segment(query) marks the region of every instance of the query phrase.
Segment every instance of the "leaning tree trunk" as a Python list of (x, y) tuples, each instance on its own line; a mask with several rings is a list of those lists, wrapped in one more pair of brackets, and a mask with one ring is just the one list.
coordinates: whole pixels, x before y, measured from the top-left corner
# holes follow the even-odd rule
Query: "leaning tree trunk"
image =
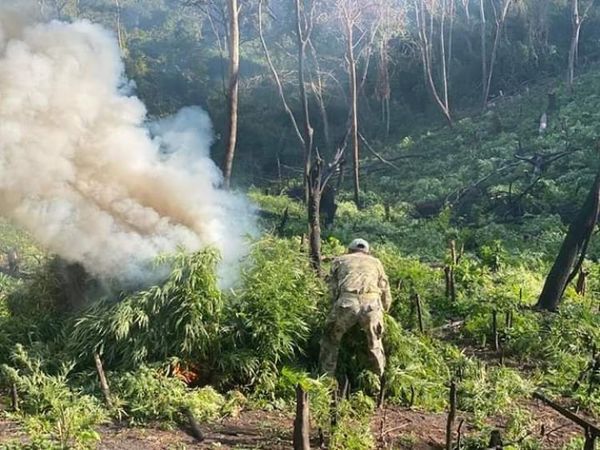
[(600, 172), (599, 172), (583, 206), (569, 227), (567, 234), (552, 268), (549, 273), (536, 307), (543, 310), (556, 311), (567, 286), (578, 272), (584, 259), (588, 244), (598, 219), (600, 200)]
[(228, 0), (230, 38), (229, 52), (230, 56), (229, 83), (228, 98), (229, 102), (228, 107), (229, 111), (229, 131), (228, 142), (224, 162), (224, 187), (228, 190), (230, 184), (237, 139), (238, 117), (239, 74), (239, 10), (237, 0)]

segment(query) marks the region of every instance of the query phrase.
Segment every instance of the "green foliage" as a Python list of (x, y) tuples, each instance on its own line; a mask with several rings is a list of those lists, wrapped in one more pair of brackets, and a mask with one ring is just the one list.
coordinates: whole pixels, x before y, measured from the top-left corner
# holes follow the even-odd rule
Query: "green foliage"
[(386, 370), (388, 392), (388, 397), (406, 406), (419, 406), (436, 411), (442, 410), (446, 406), (447, 396), (445, 386), (449, 381), (451, 374), (451, 370), (446, 361), (444, 355), (448, 349), (441, 343), (426, 337), (419, 337), (403, 330), (391, 317), (387, 316), (385, 324), (384, 346), (388, 359)]
[(42, 361), (38, 358), (30, 356), (21, 345), (17, 345), (11, 355), (12, 365), (5, 364), (1, 366), (3, 384), (15, 384), (21, 398), (21, 414), (17, 416), (24, 422), (27, 432), (40, 447), (49, 448), (55, 445), (61, 448), (87, 448), (101, 439), (94, 427), (108, 419), (106, 413), (95, 398), (84, 394), (79, 390), (71, 388), (68, 383), (68, 376), (73, 366), (65, 365), (55, 374), (49, 374), (44, 370)]
[[(353, 237), (368, 238), (387, 269), (395, 301), (386, 320), (387, 397), (390, 402), (437, 412), (447, 408), (448, 381), (458, 379), (461, 410), (471, 413), (481, 431), (465, 448), (482, 447), (489, 416), (508, 415), (507, 436), (523, 448), (538, 448), (535, 439), (524, 438), (532, 419), (517, 402), (537, 387), (567, 397), (594, 415), (600, 414), (600, 388), (596, 363), (600, 337), (597, 303), (600, 293), (600, 264), (585, 261), (590, 274), (587, 296), (577, 296), (570, 287), (559, 314), (543, 316), (529, 309), (539, 293), (545, 275), (597, 164), (596, 143), (600, 120), (599, 76), (593, 72), (579, 77), (575, 92), (543, 82), (516, 95), (518, 82), (562, 73), (568, 44), (564, 37), (571, 23), (566, 2), (536, 2), (526, 0), (511, 9), (500, 44), (492, 92), (506, 92), (487, 113), (458, 119), (453, 128), (433, 128), (419, 62), (401, 49), (415, 38), (413, 22), (404, 23), (405, 35), (386, 36), (390, 45), (389, 63), (403, 69), (390, 72), (393, 130), (385, 138), (373, 88), (365, 89), (361, 101), (361, 129), (391, 167), (362, 149), (363, 209), (353, 205), (347, 182), (339, 184), (337, 217), (333, 226), (323, 230), (323, 254), (328, 258), (341, 253)], [(86, 305), (85, 311), (66, 312), (55, 260), (45, 258), (28, 237), (0, 221), (0, 251), (16, 245), (22, 254), (25, 279), (19, 280), (0, 275), (0, 357), (4, 384), (16, 383), (23, 398), (21, 416), (36, 447), (92, 446), (98, 439), (93, 427), (107, 418), (98, 401), (79, 387), (90, 383), (92, 353), (102, 354), (119, 412), (133, 423), (180, 422), (187, 407), (201, 420), (214, 420), (236, 411), (244, 401), (240, 394), (222, 395), (211, 387), (192, 389), (166, 373), (173, 361), (197, 366), (200, 382), (221, 388), (239, 387), (261, 406), (290, 408), (297, 383), (310, 392), (313, 421), (324, 428), (329, 424), (331, 387), (326, 380), (314, 378), (321, 326), (330, 304), (322, 281), (310, 270), (301, 236), (306, 234), (306, 208), (294, 193), (303, 181), (286, 179), (302, 166), (302, 156), (269, 78), (255, 35), (254, 9), (242, 8), (242, 77), (239, 152), (235, 167), (243, 182), (260, 182), (249, 195), (259, 205), (263, 227), (281, 237), (268, 236), (254, 244), (238, 290), (220, 293), (215, 280), (216, 255), (211, 251), (169, 256), (158, 263), (172, 268), (156, 286)], [(124, 1), (121, 6), (126, 67), (153, 116), (161, 116), (200, 99), (211, 113), (218, 133), (224, 133), (227, 113), (222, 97), (224, 70), (219, 22), (210, 21), (205, 8), (181, 8), (175, 0)], [(328, 74), (320, 93), (328, 110), (332, 136), (346, 133), (345, 75), (343, 34), (329, 2), (321, 2), (312, 42), (320, 72)], [(373, 400), (358, 392), (340, 404), (339, 421), (330, 441), (333, 449), (368, 449), (375, 445), (369, 426)], [(272, 1), (265, 31), (282, 74), (298, 70), (291, 54), (293, 16), (284, 2)], [(456, 45), (450, 91), (460, 107), (482, 103), (473, 87), (480, 83), (480, 55)], [(355, 329), (346, 336), (339, 366), (352, 378), (353, 387), (374, 394), (378, 381), (366, 368), (365, 336)], [(63, 2), (62, 16), (91, 18), (113, 28), (115, 21), (112, 1)], [(591, 14), (582, 37), (581, 61), (597, 59), (598, 15)], [(491, 313), (496, 312), (506, 366), (497, 363), (495, 354), (482, 363), (477, 355), (490, 356)], [(453, 23), (464, 41), (479, 45), (479, 33), (460, 7)], [(538, 180), (527, 162), (514, 158), (564, 151), (570, 153), (544, 166)], [(442, 266), (453, 264), (458, 300), (452, 304), (445, 296)], [(549, 129), (538, 133), (539, 114), (546, 110), (548, 90), (556, 93), (557, 110), (549, 112)], [(323, 125), (314, 120), (315, 143), (326, 159), (332, 145), (325, 141)], [(455, 239), (467, 251), (456, 265), (448, 259), (448, 240)], [(425, 333), (417, 332), (414, 293), (421, 296)], [(543, 22), (548, 26), (546, 40), (534, 38), (530, 32)], [(366, 72), (365, 86), (375, 86), (380, 68)], [(590, 259), (600, 257), (598, 239), (592, 240)], [(288, 99), (294, 112), (299, 104), (295, 91)], [(455, 329), (440, 329), (450, 320), (462, 324)], [(215, 150), (222, 150), (224, 139), (219, 139)]]
[[(116, 373), (111, 376), (109, 381), (118, 399), (119, 404), (128, 420), (134, 424), (141, 424), (159, 421), (166, 425), (185, 421), (184, 411), (189, 409), (197, 420), (202, 421), (214, 420), (225, 415), (227, 410), (232, 411), (233, 403), (210, 387), (199, 389), (190, 389), (179, 379), (168, 376), (160, 370), (143, 366), (133, 372)], [(236, 401), (236, 397), (231, 397)]]
[(76, 320), (69, 341), (73, 353), (83, 361), (95, 352), (101, 353), (110, 367), (130, 367), (149, 362), (163, 361), (171, 357), (178, 357), (185, 360), (206, 359), (212, 355), (219, 344), (218, 339), (221, 328), (222, 297), (217, 285), (215, 270), (217, 259), (215, 252), (207, 250), (194, 254), (180, 253), (171, 258), (165, 258), (159, 263), (167, 263), (172, 267), (171, 272), (164, 283), (133, 294), (118, 303), (100, 302), (91, 306), (82, 317)]
[[(433, 319), (429, 309), (429, 305), (441, 306), (444, 301), (444, 290), (442, 272), (433, 268), (413, 257), (403, 257), (397, 247), (388, 244), (384, 246), (376, 248), (376, 254), (383, 263), (390, 282), (394, 302), (391, 309), (390, 314), (401, 322), (404, 326), (414, 330), (418, 329), (416, 308), (414, 298), (415, 294), (419, 295), (421, 300), (424, 325), (429, 328)], [(439, 308), (435, 317), (443, 317)]]
[(282, 368), (279, 375), (274, 389), (270, 391), (259, 386), (256, 392), (259, 399), (267, 399), (271, 404), (275, 404), (279, 401), (290, 409), (295, 408), (296, 402), (296, 388), (299, 384), (304, 391), (308, 393), (310, 410), (310, 417), (316, 428), (327, 429), (330, 425), (330, 412), (332, 393), (334, 389), (333, 381), (327, 377), (323, 377), (318, 379), (312, 378), (307, 372), (286, 366)]
[(460, 383), (459, 393), (458, 397), (461, 409), (472, 412), (476, 423), (482, 424), (485, 418), (507, 410), (514, 405), (516, 399), (529, 395), (533, 389), (533, 385), (521, 376), (517, 371), (505, 367), (489, 369), (483, 365), (471, 364), (467, 368)]
[(223, 352), (217, 363), (223, 376), (220, 382), (260, 383), (263, 388), (267, 385), (271, 391), (276, 381), (277, 369), (282, 363), (288, 363), (301, 356), (313, 331), (317, 329), (325, 311), (318, 307), (324, 291), (322, 283), (309, 267), (306, 255), (300, 252), (297, 243), (292, 240), (286, 241), (267, 237), (254, 245), (250, 266), (242, 273), (243, 289), (233, 294), (228, 303), (225, 315), (226, 326), (222, 341)]
[(370, 428), (370, 417), (374, 410), (375, 404), (372, 399), (359, 392), (351, 396), (349, 400), (344, 400), (337, 406), (338, 422), (332, 431), (329, 448), (333, 450), (367, 450), (375, 448), (375, 440)]

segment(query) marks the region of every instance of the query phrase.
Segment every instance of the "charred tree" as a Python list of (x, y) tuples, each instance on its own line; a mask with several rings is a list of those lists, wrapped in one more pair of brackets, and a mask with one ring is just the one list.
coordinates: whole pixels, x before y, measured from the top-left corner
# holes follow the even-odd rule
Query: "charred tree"
[(573, 221), (570, 225), (558, 255), (549, 273), (536, 307), (541, 310), (556, 311), (567, 286), (579, 272), (598, 218), (600, 201), (600, 171), (596, 177), (592, 187), (583, 205)]
[(227, 147), (225, 154), (224, 165), (223, 169), (224, 175), (224, 188), (229, 189), (230, 185), (234, 158), (237, 140), (238, 116), (239, 76), (239, 9), (237, 0), (228, 0), (227, 4), (229, 16), (229, 55), (230, 59), (229, 76), (228, 101), (229, 123), (229, 133)]

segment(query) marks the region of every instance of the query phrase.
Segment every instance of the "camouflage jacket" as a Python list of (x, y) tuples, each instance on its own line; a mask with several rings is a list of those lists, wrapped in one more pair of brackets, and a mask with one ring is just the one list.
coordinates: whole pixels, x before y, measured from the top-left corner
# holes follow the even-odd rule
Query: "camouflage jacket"
[(384, 270), (382, 263), (376, 258), (367, 254), (358, 252), (344, 255), (337, 258), (333, 261), (331, 272), (328, 279), (333, 296), (334, 301), (346, 294), (354, 294), (361, 295), (368, 294), (379, 297), (383, 308), (387, 311), (391, 305), (392, 300), (389, 286), (389, 282)]

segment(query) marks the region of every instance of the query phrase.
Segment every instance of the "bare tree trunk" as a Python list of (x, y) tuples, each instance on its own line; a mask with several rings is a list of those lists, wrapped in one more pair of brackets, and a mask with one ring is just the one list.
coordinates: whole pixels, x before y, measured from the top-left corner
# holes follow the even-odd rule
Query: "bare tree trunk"
[(447, 108), (449, 103), (448, 92), (448, 82), (447, 67), (446, 54), (445, 31), (446, 6), (446, 0), (442, 0), (442, 8), (440, 22), (440, 49), (441, 53), (442, 75), (443, 97), (444, 104)]
[(308, 28), (313, 24), (302, 24), (303, 5), (300, 0), (295, 0), (296, 26), (296, 35), (298, 51), (298, 79), (299, 93), (302, 107), (303, 123), (304, 153), (304, 167), (303, 171), (305, 191), (305, 201), (309, 202), (309, 174), (313, 148), (313, 129), (311, 125), (309, 107), (305, 84), (305, 69), (306, 49), (309, 38), (310, 32)]
[[(259, 0), (258, 9), (258, 24), (260, 40), (270, 69), (275, 80), (280, 98), (303, 150), (303, 155), (305, 159), (304, 169), (306, 173), (305, 180), (305, 192), (307, 203), (307, 208), (309, 235), (309, 252), (311, 264), (318, 274), (321, 274), (321, 246), (320, 207), (322, 191), (331, 175), (324, 177), (322, 173), (322, 161), (319, 155), (314, 156), (313, 145), (313, 129), (310, 123), (310, 118), (308, 102), (304, 81), (306, 49), (310, 42), (310, 34), (312, 30), (313, 10), (309, 11), (311, 16), (307, 19), (300, 0), (295, 0), (296, 24), (299, 64), (299, 87), (303, 110), (303, 132), (301, 131), (295, 116), (287, 102), (282, 83), (271, 59), (263, 32), (262, 23), (262, 8), (263, 0)], [(335, 160), (331, 163), (331, 167), (339, 166), (342, 154), (338, 151)], [(301, 20), (304, 14), (305, 20)]]
[(115, 0), (116, 16), (116, 28), (118, 43), (119, 47), (121, 51), (124, 51), (125, 47), (123, 34), (122, 30), (121, 19), (121, 9), (120, 2), (119, 0)]
[(513, 0), (504, 0), (500, 17), (496, 15), (495, 20), (496, 24), (495, 35), (490, 61), (487, 81), (485, 87), (483, 102), (483, 109), (486, 109), (490, 91), (494, 68), (496, 60), (498, 47), (501, 35), (502, 29), (504, 25), (509, 8)]
[(321, 161), (317, 161), (311, 165), (309, 176), (309, 192), (308, 213), (309, 235), (309, 252), (311, 265), (317, 274), (321, 275), (321, 236), (320, 213), (320, 207), (322, 195), (321, 178), (322, 165)]
[(465, 12), (465, 15), (467, 23), (469, 23), (471, 19), (470, 16), (470, 0), (462, 0), (463, 7)]
[(390, 130), (390, 102), (391, 90), (389, 76), (388, 45), (386, 36), (384, 36), (380, 43), (379, 54), (378, 81), (377, 79), (377, 92), (381, 102), (382, 121), (385, 125), (385, 134), (386, 140), (389, 136)]
[(350, 90), (351, 124), (350, 122), (353, 162), (354, 199), (356, 207), (360, 208), (360, 189), (359, 166), (359, 152), (358, 129), (358, 90), (357, 85), (356, 62), (354, 54), (354, 24), (351, 16), (352, 12), (346, 9), (344, 17), (345, 21), (347, 45), (347, 53)]
[(415, 15), (419, 38), (419, 47), (421, 55), (426, 85), (428, 90), (434, 101), (444, 116), (449, 125), (452, 126), (453, 124), (448, 103), (440, 97), (433, 77), (431, 40), (433, 35), (433, 17), (430, 13), (430, 26), (428, 31), (426, 21), (426, 13), (424, 4), (424, 0), (415, 0)]
[(296, 33), (298, 52), (298, 76), (299, 92), (302, 106), (303, 122), (304, 166), (304, 178), (307, 206), (309, 234), (309, 251), (311, 264), (318, 274), (321, 275), (321, 244), (320, 207), (322, 190), (321, 181), (322, 162), (318, 154), (314, 159), (313, 138), (313, 128), (310, 121), (309, 103), (305, 86), (305, 68), (306, 50), (312, 29), (312, 9), (309, 14), (311, 18), (307, 18), (306, 13), (303, 8), (303, 0), (295, 0), (296, 24)]
[(235, 152), (237, 139), (238, 117), (239, 76), (239, 9), (237, 0), (228, 0), (229, 25), (230, 31), (229, 54), (230, 58), (229, 79), (228, 99), (229, 119), (229, 131), (228, 142), (224, 162), (224, 188), (229, 189), (230, 187), (233, 163)]
[(595, 0), (591, 0), (582, 15), (579, 12), (579, 0), (571, 0), (571, 18), (572, 28), (571, 41), (569, 51), (568, 62), (567, 85), (571, 91), (573, 87), (575, 67), (577, 60), (580, 34), (582, 25), (589, 13), (595, 2)]
[(324, 87), (319, 64), (315, 47), (313, 46), (311, 41), (308, 42), (316, 71), (316, 82), (311, 82), (312, 89), (316, 99), (323, 124), (323, 135), (326, 147), (330, 150), (332, 148), (329, 124), (329, 119), (323, 95)]
[(449, 15), (450, 13), (450, 24), (448, 42), (448, 46), (447, 69), (447, 76), (448, 82), (451, 78), (451, 70), (453, 49), (454, 33), (455, 8), (455, 0), (450, 0)]
[[(574, 28), (572, 33), (568, 59), (568, 65), (567, 84), (569, 89), (572, 90), (573, 88), (575, 65), (576, 55), (578, 46), (579, 38), (580, 34), (581, 24), (577, 24)], [(574, 0), (574, 3), (577, 3), (577, 0)]]
[(589, 242), (595, 227), (600, 209), (600, 172), (599, 172), (585, 202), (576, 217), (570, 225), (558, 255), (548, 275), (536, 307), (543, 310), (553, 311), (557, 310), (566, 287), (578, 273), (586, 253)]
[(487, 100), (486, 96), (487, 80), (487, 51), (486, 28), (486, 20), (484, 4), (484, 0), (480, 0), (480, 28), (481, 50), (482, 74), (482, 96), (484, 105), (486, 105)]

